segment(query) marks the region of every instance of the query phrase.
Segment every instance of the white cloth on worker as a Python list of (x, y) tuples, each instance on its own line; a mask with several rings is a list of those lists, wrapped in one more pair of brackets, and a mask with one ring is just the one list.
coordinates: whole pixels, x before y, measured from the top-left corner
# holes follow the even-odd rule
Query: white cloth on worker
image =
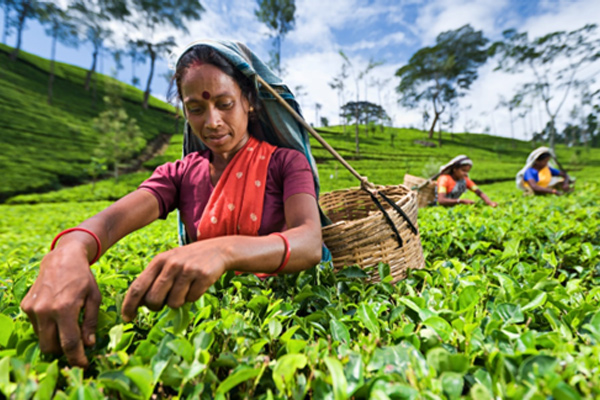
[(542, 146), (536, 149), (531, 152), (528, 157), (525, 166), (517, 173), (516, 178), (516, 187), (523, 191), (527, 190), (525, 184), (524, 176), (527, 170), (532, 167), (536, 160), (542, 155), (546, 153), (549, 153), (553, 161), (555, 157), (553, 150), (551, 148)]
[(444, 173), (445, 171), (450, 169), (451, 167), (455, 167), (467, 165), (471, 165), (472, 167), (473, 163), (472, 160), (465, 155), (459, 155), (452, 159), (451, 161), (444, 165), (440, 167), (439, 171), (440, 173)]

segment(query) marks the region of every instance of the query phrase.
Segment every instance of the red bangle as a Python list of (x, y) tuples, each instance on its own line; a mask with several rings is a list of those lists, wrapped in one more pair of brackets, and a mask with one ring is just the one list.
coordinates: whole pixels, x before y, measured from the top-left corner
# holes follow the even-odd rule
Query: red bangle
[(50, 247), (51, 252), (54, 248), (59, 238), (68, 233), (75, 231), (82, 231), (87, 233), (91, 235), (95, 239), (97, 246), (97, 252), (95, 257), (90, 263), (90, 265), (94, 264), (100, 258), (101, 252), (101, 242), (99, 238), (96, 234), (89, 230), (84, 228), (78, 227), (73, 227), (75, 228), (70, 228), (63, 231), (58, 234), (53, 240)]
[(272, 274), (276, 274), (283, 270), (284, 268), (287, 264), (289, 260), (291, 252), (291, 249), (289, 241), (286, 236), (281, 233), (277, 232), (276, 232), (269, 234), (271, 235), (275, 235), (280, 237), (284, 240), (285, 246), (285, 255), (283, 260), (281, 264)]

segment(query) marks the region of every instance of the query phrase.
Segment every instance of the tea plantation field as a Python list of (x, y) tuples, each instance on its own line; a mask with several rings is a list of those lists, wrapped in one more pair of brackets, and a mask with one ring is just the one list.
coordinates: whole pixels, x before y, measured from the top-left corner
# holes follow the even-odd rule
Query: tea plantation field
[(0, 188), (0, 202), (19, 193), (42, 192), (57, 189), (64, 185), (74, 185), (89, 179), (88, 167), (99, 142), (99, 134), (94, 127), (93, 119), (107, 108), (104, 99), (106, 86), (110, 83), (119, 87), (122, 92), (123, 106), (129, 117), (134, 118), (142, 131), (144, 140), (150, 142), (165, 134), (172, 134), (175, 108), (151, 96), (148, 110), (141, 107), (143, 92), (106, 75), (96, 74), (89, 91), (83, 89), (87, 70), (68, 64), (56, 62), (52, 104), (47, 103), (50, 60), (22, 51), (17, 61), (10, 61), (11, 47), (0, 44), (0, 132), (2, 136), (2, 145), (0, 149), (0, 169), (3, 179)]
[(177, 245), (174, 215), (131, 235), (114, 247), (92, 268), (103, 296), (96, 346), (87, 350), (92, 365), (86, 370), (68, 367), (63, 357), (41, 355), (31, 326), (18, 305), (36, 276), (39, 262), (54, 235), (107, 206), (109, 202), (78, 202), (0, 206), (0, 393), (11, 399), (68, 399), (230, 398), (413, 399), (591, 399), (600, 397), (600, 233), (600, 184), (592, 172), (578, 182), (577, 192), (563, 197), (523, 198), (514, 189), (512, 181), (483, 187), (500, 205), (496, 210), (482, 205), (421, 209), (418, 219), (426, 258), (426, 269), (411, 272), (406, 280), (391, 286), (385, 264), (378, 267), (383, 283), (365, 284), (363, 270), (352, 266), (336, 274), (325, 264), (300, 274), (282, 276), (261, 281), (252, 275), (226, 275), (198, 301), (176, 310), (142, 311), (133, 323), (122, 322), (119, 307), (129, 284), (155, 254)]

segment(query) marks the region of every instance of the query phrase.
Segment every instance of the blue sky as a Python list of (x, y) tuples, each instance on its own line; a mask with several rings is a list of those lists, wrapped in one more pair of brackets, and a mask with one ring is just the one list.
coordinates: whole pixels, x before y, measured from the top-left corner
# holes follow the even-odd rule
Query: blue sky
[[(504, 29), (513, 28), (538, 36), (552, 31), (577, 29), (587, 23), (600, 23), (600, 0), (453, 0), (297, 0), (296, 28), (286, 36), (283, 45), (282, 58), (286, 72), (284, 79), (292, 89), (301, 86), (300, 100), (306, 119), (313, 123), (316, 117), (315, 103), (323, 104), (318, 116), (326, 116), (333, 123), (337, 123), (338, 96), (328, 85), (341, 68), (342, 60), (338, 53), (341, 49), (350, 57), (356, 72), (365, 68), (369, 60), (382, 61), (382, 65), (373, 70), (368, 79), (388, 82), (379, 89), (373, 86), (366, 88), (366, 100), (381, 103), (394, 120), (394, 125), (422, 127), (422, 110), (408, 110), (398, 106), (395, 88), (400, 81), (393, 75), (419, 48), (432, 44), (439, 33), (468, 23), (495, 41)], [(162, 36), (173, 35), (181, 46), (197, 38), (217, 38), (232, 39), (244, 42), (260, 56), (267, 59), (271, 44), (267, 29), (254, 16), (255, 0), (203, 0), (205, 11), (202, 20), (188, 23), (189, 35), (164, 28)], [(497, 108), (500, 96), (510, 97), (517, 85), (531, 78), (526, 74), (514, 76), (493, 72), (494, 63), (489, 63), (480, 69), (480, 77), (469, 94), (460, 100), (459, 119), (453, 130), (462, 132), (466, 127), (479, 132), (486, 130), (494, 134), (510, 137), (510, 124), (507, 111)], [(50, 41), (38, 23), (30, 21), (23, 37), (23, 49), (45, 57), (50, 55)], [(527, 139), (532, 130), (539, 130), (547, 119), (540, 107), (535, 107), (528, 117), (514, 122), (514, 135)], [(57, 56), (58, 60), (89, 68), (91, 62), (91, 47), (83, 44), (77, 50), (59, 46)], [(163, 75), (168, 72), (166, 59), (158, 62), (152, 88), (152, 94), (164, 99), (167, 89), (167, 80)], [(124, 43), (127, 37), (146, 34), (121, 24), (112, 24), (116, 45)], [(109, 74), (114, 67), (111, 55), (104, 55), (98, 71)], [(560, 111), (559, 122), (564, 121), (577, 97), (571, 96)], [(119, 79), (129, 82), (131, 78), (130, 60), (125, 59), (125, 70), (119, 72)], [(144, 85), (148, 74), (148, 65), (136, 66), (136, 73)], [(348, 80), (345, 100), (355, 99), (354, 83)], [(597, 63), (581, 73), (593, 75), (600, 67)], [(361, 100), (365, 98), (365, 87), (362, 82), (359, 89)], [(16, 39), (12, 34), (6, 44), (13, 45)]]

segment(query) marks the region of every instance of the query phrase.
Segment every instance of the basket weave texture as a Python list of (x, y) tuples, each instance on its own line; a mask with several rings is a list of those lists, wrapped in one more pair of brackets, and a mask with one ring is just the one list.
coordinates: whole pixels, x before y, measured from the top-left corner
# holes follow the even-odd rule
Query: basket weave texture
[[(433, 181), (419, 191), (415, 191), (417, 194), (417, 202), (419, 208), (423, 208), (431, 204), (435, 201), (435, 193), (436, 183), (437, 182)], [(426, 179), (408, 174), (404, 174), (404, 185), (410, 188), (423, 184), (426, 180)]]
[[(337, 271), (343, 267), (357, 264), (367, 272), (369, 282), (379, 282), (380, 277), (376, 267), (380, 262), (389, 264), (394, 283), (405, 278), (409, 268), (420, 269), (424, 267), (424, 259), (419, 232), (415, 235), (403, 217), (386, 203), (382, 201), (382, 204), (395, 225), (403, 241), (403, 246), (399, 247), (395, 234), (382, 213), (373, 202), (369, 194), (360, 188), (351, 188), (323, 194), (320, 198), (320, 205), (327, 216), (332, 220), (333, 224), (322, 228), (323, 239), (332, 254), (334, 267)], [(407, 215), (416, 227), (418, 210), (416, 193), (399, 184), (398, 186), (378, 186), (377, 190), (382, 192), (398, 205)]]

